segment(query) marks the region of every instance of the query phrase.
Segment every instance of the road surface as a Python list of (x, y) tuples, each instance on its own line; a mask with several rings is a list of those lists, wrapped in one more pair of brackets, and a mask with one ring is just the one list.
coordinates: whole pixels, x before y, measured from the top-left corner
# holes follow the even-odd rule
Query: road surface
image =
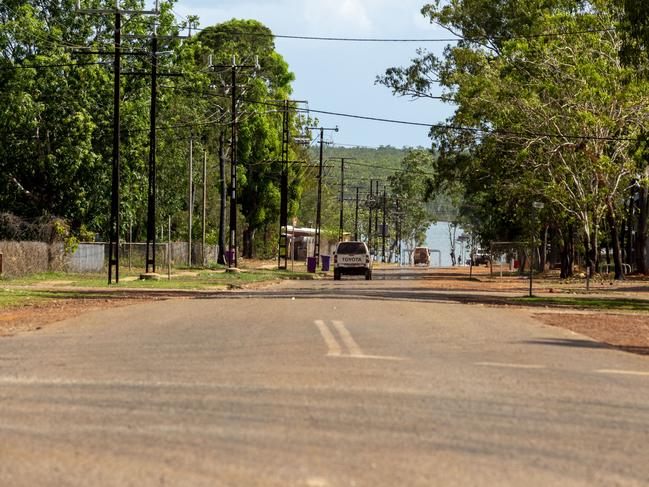
[(422, 286), (425, 271), (375, 271), (375, 281), (354, 279), (290, 282), (265, 290), (230, 293), (208, 299), (168, 300), (90, 313), (34, 332), (0, 340), (0, 486), (294, 486), (317, 487), (352, 486), (643, 486), (649, 483), (649, 367), (648, 358), (604, 348), (572, 332), (542, 325), (526, 310), (455, 304), (428, 298)]

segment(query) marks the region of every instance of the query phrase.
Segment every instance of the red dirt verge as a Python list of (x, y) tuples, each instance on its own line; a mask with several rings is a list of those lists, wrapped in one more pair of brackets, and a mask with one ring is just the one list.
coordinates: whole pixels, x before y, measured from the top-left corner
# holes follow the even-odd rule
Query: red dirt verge
[(589, 337), (600, 343), (625, 351), (649, 356), (649, 315), (610, 314), (604, 313), (573, 314), (569, 313), (538, 313), (533, 316), (548, 325), (564, 328)]

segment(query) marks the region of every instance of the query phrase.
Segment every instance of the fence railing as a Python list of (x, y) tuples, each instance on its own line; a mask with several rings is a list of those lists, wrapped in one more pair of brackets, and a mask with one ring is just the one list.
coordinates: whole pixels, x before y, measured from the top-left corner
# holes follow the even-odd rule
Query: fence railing
[[(72, 254), (65, 254), (63, 245), (59, 243), (49, 244), (42, 242), (8, 241), (0, 241), (0, 254), (2, 254), (2, 268), (0, 272), (3, 276), (12, 277), (51, 271), (63, 271), (83, 273), (103, 272), (107, 268), (108, 252), (108, 244), (104, 242), (80, 243)], [(160, 272), (164, 272), (168, 267), (184, 267), (189, 265), (189, 247), (186, 242), (159, 243), (155, 245), (156, 265)], [(125, 269), (144, 269), (146, 262), (146, 244), (140, 242), (120, 243), (120, 268)], [(215, 264), (218, 258), (218, 245), (208, 245), (203, 248), (200, 243), (192, 244), (191, 253), (192, 257), (191, 262), (192, 266), (209, 266)]]

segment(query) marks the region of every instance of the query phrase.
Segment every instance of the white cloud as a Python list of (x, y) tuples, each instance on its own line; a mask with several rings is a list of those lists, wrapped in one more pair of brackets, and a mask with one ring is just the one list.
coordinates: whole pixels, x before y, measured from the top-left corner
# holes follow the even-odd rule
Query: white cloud
[(320, 33), (329, 32), (334, 32), (339, 33), (345, 31), (357, 32), (359, 31), (366, 32), (371, 29), (372, 23), (365, 4), (366, 2), (362, 0), (331, 0), (327, 3), (317, 0), (307, 0), (302, 2), (298, 2), (299, 6), (296, 5), (295, 13), (299, 13), (302, 9), (304, 19), (308, 25), (304, 26), (312, 31), (316, 31)]
[(362, 0), (343, 0), (338, 9), (339, 15), (350, 22), (355, 23), (357, 27), (365, 31), (370, 30), (372, 23), (368, 15), (366, 7)]

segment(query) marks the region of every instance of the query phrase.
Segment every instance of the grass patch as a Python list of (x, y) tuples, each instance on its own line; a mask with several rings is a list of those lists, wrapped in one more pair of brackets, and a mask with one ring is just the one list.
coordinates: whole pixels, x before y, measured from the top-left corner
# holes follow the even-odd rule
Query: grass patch
[(588, 297), (584, 298), (578, 297), (519, 297), (512, 300), (520, 304), (529, 304), (543, 306), (552, 306), (576, 308), (604, 310), (649, 311), (649, 300), (622, 298), (604, 298)]
[(79, 298), (83, 297), (83, 293), (71, 291), (67, 292), (55, 291), (19, 289), (11, 289), (5, 288), (0, 291), (0, 310), (15, 308), (20, 307), (38, 305), (52, 299), (75, 298)]
[(19, 278), (4, 278), (0, 280), (0, 285), (11, 286), (29, 286), (46, 285), (53, 288), (60, 286), (87, 288), (108, 288), (112, 289), (127, 288), (158, 289), (184, 289), (193, 290), (209, 289), (217, 287), (238, 287), (246, 284), (276, 280), (295, 279), (313, 279), (315, 275), (304, 272), (293, 272), (281, 270), (274, 270), (254, 269), (244, 270), (240, 273), (230, 273), (217, 269), (202, 270), (196, 269), (180, 269), (168, 279), (164, 272), (160, 272), (161, 276), (160, 280), (139, 280), (140, 272), (126, 271), (122, 269), (120, 273), (120, 284), (108, 285), (106, 273), (96, 274), (77, 274), (58, 272), (42, 273)]

